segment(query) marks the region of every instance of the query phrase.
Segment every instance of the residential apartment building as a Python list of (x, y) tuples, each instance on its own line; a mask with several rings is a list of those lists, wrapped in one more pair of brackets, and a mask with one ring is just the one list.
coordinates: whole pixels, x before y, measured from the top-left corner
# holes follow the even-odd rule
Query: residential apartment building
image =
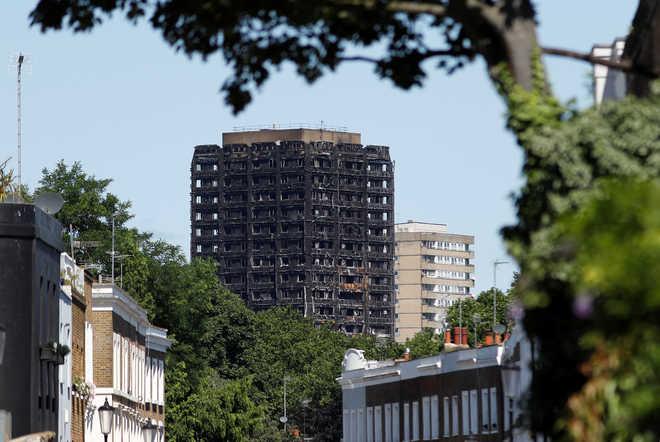
[(396, 307), (395, 340), (402, 342), (424, 329), (431, 329), (438, 333), (443, 329), (447, 309), (454, 303), (471, 295), (475, 284), (474, 277), (474, 236), (449, 233), (445, 224), (437, 224), (410, 221), (395, 225), (395, 267)]
[(222, 146), (204, 145), (195, 147), (191, 165), (191, 257), (214, 257), (219, 262), (219, 276), (226, 287), (243, 297), (248, 306), (256, 310), (282, 305), (292, 306), (318, 322), (331, 322), (346, 333), (368, 333), (383, 337), (392, 337), (394, 318), (393, 303), (394, 187), (394, 166), (386, 146), (362, 146), (359, 133), (302, 128), (289, 130), (265, 130), (224, 133)]
[[(96, 410), (107, 400), (110, 405), (114, 407), (114, 424), (108, 440), (127, 442), (143, 442), (142, 427), (149, 420), (160, 428), (160, 433), (156, 441), (162, 441), (164, 437), (165, 407), (164, 364), (165, 354), (170, 344), (165, 330), (151, 325), (147, 319), (146, 312), (125, 292), (114, 284), (98, 283), (92, 286), (93, 363), (91, 368), (95, 386), (95, 393), (91, 403)], [(98, 412), (91, 411), (86, 422), (85, 441), (102, 442), (103, 438), (100, 428)]]
[(67, 356), (67, 348), (60, 340), (60, 254), (63, 248), (61, 239), (62, 227), (57, 220), (32, 204), (0, 204), (0, 325), (6, 332), (4, 355), (0, 364), (0, 435), (5, 436), (9, 434), (13, 437), (44, 431), (58, 432), (59, 388), (59, 368)]
[(503, 401), (501, 360), (504, 350), (503, 346), (495, 345), (476, 349), (466, 349), (408, 361), (366, 361), (361, 350), (351, 349), (346, 352), (341, 376), (338, 380), (342, 388), (343, 420), (343, 442), (466, 441), (503, 441), (511, 430), (511, 415), (508, 401)]

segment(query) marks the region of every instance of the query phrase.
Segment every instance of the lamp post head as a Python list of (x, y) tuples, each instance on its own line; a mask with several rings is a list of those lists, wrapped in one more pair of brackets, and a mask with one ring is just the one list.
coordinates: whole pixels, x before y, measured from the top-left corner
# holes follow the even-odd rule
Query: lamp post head
[(108, 435), (110, 433), (112, 426), (112, 422), (115, 408), (109, 404), (107, 397), (104, 403), (99, 409), (98, 408), (101, 431), (104, 435)]
[(158, 430), (158, 426), (154, 425), (149, 419), (146, 424), (142, 427), (143, 438), (144, 442), (153, 442), (155, 439), (156, 434)]

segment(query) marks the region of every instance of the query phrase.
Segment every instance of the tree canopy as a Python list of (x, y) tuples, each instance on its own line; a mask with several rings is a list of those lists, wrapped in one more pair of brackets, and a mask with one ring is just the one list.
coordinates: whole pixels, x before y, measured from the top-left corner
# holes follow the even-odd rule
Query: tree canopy
[[(77, 32), (90, 31), (114, 13), (122, 13), (131, 23), (146, 19), (175, 50), (205, 58), (219, 52), (232, 71), (222, 85), (225, 100), (237, 113), (251, 101), (253, 92), (267, 80), (273, 71), (288, 62), (295, 66), (298, 74), (309, 82), (313, 82), (329, 71), (334, 71), (342, 62), (357, 61), (372, 63), (376, 74), (405, 89), (421, 85), (428, 74), (430, 60), (435, 62), (430, 66), (452, 73), (477, 57), (483, 57), (496, 84), (501, 82), (502, 66), (506, 66), (514, 82), (526, 90), (534, 89), (538, 72), (534, 64), (538, 45), (536, 27), (539, 19), (532, 0), (331, 0), (320, 2), (297, 0), (283, 2), (230, 0), (221, 2), (183, 2), (175, 0), (161, 0), (154, 3), (143, 0), (40, 0), (30, 15), (31, 23), (44, 31), (68, 27)], [(658, 71), (645, 60), (632, 58), (623, 62), (600, 61), (628, 71), (638, 71), (657, 76)], [(594, 62), (590, 55), (547, 47), (547, 53)], [(648, 0), (641, 0), (639, 25), (633, 30), (642, 33), (648, 25), (645, 19), (655, 11), (645, 7)]]

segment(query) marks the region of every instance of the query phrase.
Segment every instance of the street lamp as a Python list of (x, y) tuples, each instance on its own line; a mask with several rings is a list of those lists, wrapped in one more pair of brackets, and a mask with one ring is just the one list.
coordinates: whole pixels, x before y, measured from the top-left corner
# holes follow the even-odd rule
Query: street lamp
[[(496, 333), (495, 329), (497, 325), (496, 311), (496, 307), (497, 287), (496, 279), (497, 273), (497, 267), (500, 265), (509, 264), (509, 261), (501, 260), (495, 260), (493, 263), (493, 333)], [(495, 341), (495, 336), (493, 336), (493, 341)]]
[(105, 442), (107, 442), (109, 434), (111, 430), (114, 412), (114, 407), (110, 405), (106, 397), (104, 404), (98, 408), (101, 431), (103, 433)]
[(152, 420), (148, 420), (146, 424), (142, 426), (142, 430), (144, 441), (145, 442), (153, 442), (155, 439), (156, 434), (159, 428), (150, 421)]
[(6, 330), (4, 326), (0, 324), (0, 365), (2, 365), (4, 353), (6, 337)]
[(477, 328), (478, 326), (481, 322), (481, 315), (478, 313), (474, 313), (472, 317), (473, 322), (474, 326), (474, 347), (476, 348), (478, 344), (478, 339)]

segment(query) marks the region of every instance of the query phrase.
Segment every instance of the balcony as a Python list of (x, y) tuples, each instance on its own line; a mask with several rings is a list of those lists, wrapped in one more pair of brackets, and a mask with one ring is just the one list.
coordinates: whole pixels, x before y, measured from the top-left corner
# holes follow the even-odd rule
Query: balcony
[(367, 175), (371, 177), (378, 177), (389, 178), (393, 176), (393, 172), (391, 170), (383, 171), (380, 169), (374, 169), (376, 170), (371, 170), (367, 171)]
[(394, 320), (393, 317), (387, 316), (370, 316), (368, 320), (369, 325), (370, 324), (381, 325), (389, 325), (393, 324)]

